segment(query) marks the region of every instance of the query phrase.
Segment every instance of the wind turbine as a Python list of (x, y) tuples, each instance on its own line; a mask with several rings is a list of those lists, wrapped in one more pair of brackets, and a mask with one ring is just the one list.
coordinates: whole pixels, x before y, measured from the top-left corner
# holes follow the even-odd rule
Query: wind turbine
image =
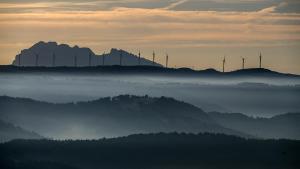
[(91, 52), (89, 52), (89, 67), (91, 67)]
[(153, 52), (152, 65), (156, 64), (155, 63), (155, 51), (153, 51)]
[(105, 57), (106, 53), (104, 51), (102, 58), (102, 66), (106, 65), (105, 64)]
[(168, 65), (169, 57), (167, 52), (166, 57), (166, 68), (168, 68)]
[(262, 55), (260, 51), (259, 60), (259, 68), (262, 68)]
[(138, 58), (138, 63), (140, 66), (141, 62), (141, 54), (139, 49)]
[(77, 67), (77, 56), (75, 54), (74, 59), (74, 67)]
[(39, 62), (39, 55), (37, 53), (35, 56), (35, 65), (36, 67), (40, 65), (38, 64)]
[(123, 52), (124, 51), (120, 50), (120, 66), (122, 66), (122, 62)]
[(245, 69), (245, 59), (246, 58), (242, 57), (242, 69)]
[(223, 61), (223, 74), (225, 71), (225, 66), (226, 60), (226, 56), (224, 56)]
[(52, 67), (55, 67), (56, 65), (56, 56), (54, 52), (52, 55)]
[(100, 57), (98, 57), (100, 56), (96, 57), (96, 66), (99, 66), (100, 63), (99, 60)]
[(18, 65), (21, 66), (21, 55), (19, 55), (18, 60)]

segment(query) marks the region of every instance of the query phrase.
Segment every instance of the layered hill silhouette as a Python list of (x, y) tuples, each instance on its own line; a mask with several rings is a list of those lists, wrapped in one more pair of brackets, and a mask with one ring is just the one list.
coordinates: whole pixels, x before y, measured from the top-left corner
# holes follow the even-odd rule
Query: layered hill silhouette
[(98, 100), (87, 102), (70, 103), (62, 104), (57, 104), (35, 101), (30, 99), (14, 98), (4, 96), (0, 98), (0, 106), (1, 108), (0, 119), (7, 120), (15, 124), (37, 132), (48, 138), (56, 138), (91, 139), (103, 137), (108, 137), (123, 136), (138, 133), (173, 132), (191, 132), (196, 133), (200, 132), (223, 133), (233, 135), (237, 135), (245, 137), (251, 136), (231, 129), (224, 128), (217, 123), (206, 113), (199, 108), (192, 105), (169, 98), (164, 97), (156, 98), (145, 96), (138, 96), (122, 95), (122, 96), (102, 98)]
[(300, 139), (298, 132), (300, 128), (299, 122), (300, 118), (298, 113), (281, 115), (270, 118), (254, 118), (239, 114), (206, 113), (199, 108), (184, 102), (178, 101), (174, 99), (165, 97), (155, 98), (144, 96), (121, 95), (116, 97), (109, 97), (87, 102), (56, 104), (21, 98), (15, 98), (4, 96), (0, 97), (0, 106), (1, 108), (0, 119), (8, 120), (12, 123), (42, 134), (46, 137), (51, 138), (59, 138), (64, 139), (68, 138), (79, 139), (91, 139), (103, 137), (108, 137), (123, 136), (137, 133), (178, 132), (188, 132), (197, 133), (201, 132), (220, 133), (239, 136), (243, 137)]
[(261, 138), (284, 138), (295, 139), (300, 140), (300, 126), (299, 122), (300, 118), (300, 113), (288, 113), (274, 116), (270, 118), (266, 118), (256, 117), (258, 118), (251, 117), (238, 113), (224, 113), (212, 112), (208, 114), (219, 124), (225, 127), (243, 132)]
[(107, 169), (136, 169), (140, 168), (149, 169), (162, 169), (166, 168), (187, 169), (194, 169), (198, 168), (213, 169), (227, 168), (234, 169), (284, 169), (298, 169), (300, 165), (298, 158), (300, 155), (300, 141), (286, 140), (265, 140), (245, 139), (237, 137), (220, 134), (211, 134), (207, 133), (197, 134), (173, 133), (158, 133), (156, 134), (139, 134), (116, 138), (108, 139), (77, 141), (30, 140), (16, 140), (6, 143), (0, 145), (0, 165), (5, 168), (10, 169), (31, 169), (40, 168), (63, 169), (61, 168), (96, 169), (100, 168)]
[(147, 64), (140, 66), (121, 66), (117, 65), (103, 66), (79, 67), (70, 66), (70, 67), (63, 66), (55, 67), (48, 67), (24, 66), (4, 65), (0, 65), (0, 73), (59, 73), (70, 74), (74, 73), (79, 74), (81, 73), (86, 74), (86, 73), (93, 74), (128, 74), (157, 75), (178, 76), (207, 77), (227, 77), (231, 78), (240, 77), (247, 77), (252, 78), (250, 77), (277, 78), (300, 78), (300, 76), (295, 74), (283, 73), (278, 72), (267, 69), (261, 68), (252, 68), (227, 72), (221, 72), (214, 69), (195, 70), (188, 68), (167, 68), (158, 66), (146, 65)]
[(6, 142), (10, 140), (17, 139), (41, 139), (44, 138), (36, 133), (27, 131), (26, 130), (16, 126), (10, 123), (0, 120), (0, 142)]
[(119, 49), (112, 48), (110, 53), (99, 55), (95, 54), (91, 49), (87, 48), (81, 48), (77, 46), (71, 47), (66, 44), (58, 44), (55, 42), (46, 42), (40, 41), (28, 49), (23, 49), (15, 58), (12, 65), (19, 66), (52, 67), (68, 66), (71, 67), (85, 67), (89, 66), (110, 65), (121, 65), (125, 66), (142, 65), (146, 65), (157, 66), (161, 67), (162, 65), (153, 62), (146, 59), (142, 57), (139, 60), (139, 56), (133, 54), (123, 50)]

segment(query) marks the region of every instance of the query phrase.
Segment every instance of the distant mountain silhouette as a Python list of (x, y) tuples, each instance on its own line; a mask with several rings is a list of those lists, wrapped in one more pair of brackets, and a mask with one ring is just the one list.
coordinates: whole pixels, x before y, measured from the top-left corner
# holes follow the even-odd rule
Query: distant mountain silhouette
[(37, 134), (38, 133), (30, 132), (25, 130), (20, 127), (14, 126), (13, 124), (0, 120), (0, 142), (4, 142), (9, 141), (15, 139), (42, 139), (43, 137)]
[(65, 168), (100, 169), (162, 169), (166, 168), (183, 169), (197, 169), (201, 168), (208, 169), (218, 169), (222, 168), (235, 169), (296, 169), (300, 168), (299, 155), (300, 157), (300, 141), (290, 140), (265, 140), (245, 139), (237, 137), (220, 134), (211, 134), (207, 133), (199, 134), (173, 133), (159, 133), (155, 134), (137, 134), (126, 137), (112, 138), (111, 139), (66, 141), (42, 140), (16, 140), (6, 143), (0, 145), (0, 167), (10, 169), (39, 169), (43, 168), (60, 169)]
[(281, 138), (296, 139), (300, 140), (300, 113), (290, 113), (279, 115), (269, 118), (255, 118), (251, 117), (238, 113), (224, 113), (212, 112), (208, 114), (216, 121), (216, 122), (225, 127), (247, 133), (260, 138)]
[(50, 67), (69, 66), (84, 67), (88, 66), (109, 65), (120, 65), (127, 66), (140, 65), (163, 66), (153, 62), (146, 59), (141, 56), (140, 62), (138, 56), (123, 50), (111, 49), (110, 53), (99, 55), (95, 54), (91, 49), (87, 48), (81, 48), (77, 46), (71, 47), (66, 44), (58, 44), (55, 42), (42, 42), (42, 41), (35, 44), (28, 49), (23, 49), (20, 54), (16, 56), (12, 64), (16, 66), (38, 66)]
[(42, 134), (47, 137), (54, 138), (92, 138), (122, 136), (138, 133), (167, 132), (191, 132), (196, 133), (201, 132), (224, 133), (233, 135), (237, 135), (245, 137), (251, 137), (249, 135), (229, 129), (223, 127), (217, 123), (206, 113), (199, 108), (192, 105), (169, 98), (164, 97), (156, 98), (145, 96), (142, 97), (138, 96), (123, 95), (116, 97), (99, 99), (94, 101), (62, 104), (55, 104), (35, 101), (30, 99), (14, 98), (4, 96), (0, 98), (0, 105), (1, 109), (0, 118), (7, 120), (17, 125), (22, 126)]

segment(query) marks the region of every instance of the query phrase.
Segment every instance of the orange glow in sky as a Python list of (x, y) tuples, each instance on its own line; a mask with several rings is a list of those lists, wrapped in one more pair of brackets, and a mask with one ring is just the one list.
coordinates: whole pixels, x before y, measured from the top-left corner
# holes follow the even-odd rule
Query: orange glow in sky
[[(296, 11), (289, 11), (289, 5), (300, 5), (295, 1), (277, 1), (268, 6), (260, 5), (258, 1), (232, 0), (227, 2), (236, 8), (219, 9), (220, 4), (226, 7), (226, 2), (217, 0), (211, 2), (211, 8), (204, 9), (200, 8), (202, 1), (188, 0), (169, 0), (165, 1), (159, 0), (151, 1), (147, 0), (85, 1), (76, 0), (72, 1), (5, 1), (0, 1), (0, 64), (10, 64), (16, 55), (24, 48), (28, 48), (38, 41), (55, 41), (83, 47), (90, 47), (95, 53), (100, 54), (112, 48), (121, 48), (136, 53), (141, 50), (143, 56), (150, 59), (153, 49), (157, 52), (158, 62), (164, 63), (164, 56), (167, 51), (170, 56), (170, 66), (177, 67), (190, 67), (198, 69), (214, 68), (220, 70), (223, 56), (227, 56), (228, 70), (233, 70), (241, 68), (241, 57), (246, 57), (246, 67), (258, 67), (258, 53), (262, 52), (264, 59), (263, 66), (274, 70), (300, 74), (300, 13)], [(242, 8), (245, 3), (257, 5), (255, 9)], [(199, 10), (193, 8), (199, 3)]]

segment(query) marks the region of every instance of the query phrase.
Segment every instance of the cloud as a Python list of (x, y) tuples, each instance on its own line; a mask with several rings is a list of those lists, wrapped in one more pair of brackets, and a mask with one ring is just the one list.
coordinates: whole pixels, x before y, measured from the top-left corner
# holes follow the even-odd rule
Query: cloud
[(278, 4), (265, 8), (259, 11), (259, 13), (263, 14), (266, 13), (270, 13), (278, 11), (278, 9), (283, 8), (289, 5), (289, 3), (292, 3), (288, 1), (283, 1), (285, 2), (281, 2)]
[[(61, 11), (97, 11), (101, 10), (104, 11), (111, 10), (117, 8), (131, 8), (154, 9), (176, 10), (179, 11), (208, 11), (247, 12), (251, 12), (258, 11), (263, 9), (268, 12), (278, 12), (287, 13), (300, 12), (300, 3), (294, 0), (226, 0), (158, 0), (86, 0), (88, 1), (80, 0), (69, 0), (71, 1), (63, 0), (44, 0), (40, 1), (36, 0), (14, 0), (10, 1), (6, 0), (0, 0), (0, 12), (4, 13), (9, 12), (13, 13), (16, 12), (33, 12), (42, 11), (46, 12)], [(273, 10), (276, 8), (278, 10)]]
[[(273, 13), (271, 9), (264, 10), (256, 12), (234, 12), (196, 11), (176, 11), (161, 9), (116, 8), (111, 11), (90, 11), (74, 12), (70, 11), (50, 13), (16, 13), (0, 14), (1, 32), (13, 32), (18, 35), (17, 30), (21, 28), (26, 32), (34, 34), (36, 33), (48, 35), (47, 32), (58, 31), (64, 34), (77, 35), (77, 37), (92, 37), (96, 34), (106, 37), (106, 39), (118, 37), (123, 38), (126, 42), (126, 38), (130, 41), (133, 33), (141, 39), (147, 39), (147, 43), (157, 43), (164, 40), (175, 41), (201, 40), (223, 42), (225, 46), (227, 41), (242, 42), (267, 41), (270, 45), (276, 40), (299, 40), (300, 24), (300, 14), (283, 14)], [(76, 39), (75, 35), (72, 39)]]
[(166, 7), (160, 9), (162, 9), (169, 10), (174, 8), (178, 6), (187, 2), (189, 1), (187, 0), (179, 0), (179, 1), (172, 3)]

